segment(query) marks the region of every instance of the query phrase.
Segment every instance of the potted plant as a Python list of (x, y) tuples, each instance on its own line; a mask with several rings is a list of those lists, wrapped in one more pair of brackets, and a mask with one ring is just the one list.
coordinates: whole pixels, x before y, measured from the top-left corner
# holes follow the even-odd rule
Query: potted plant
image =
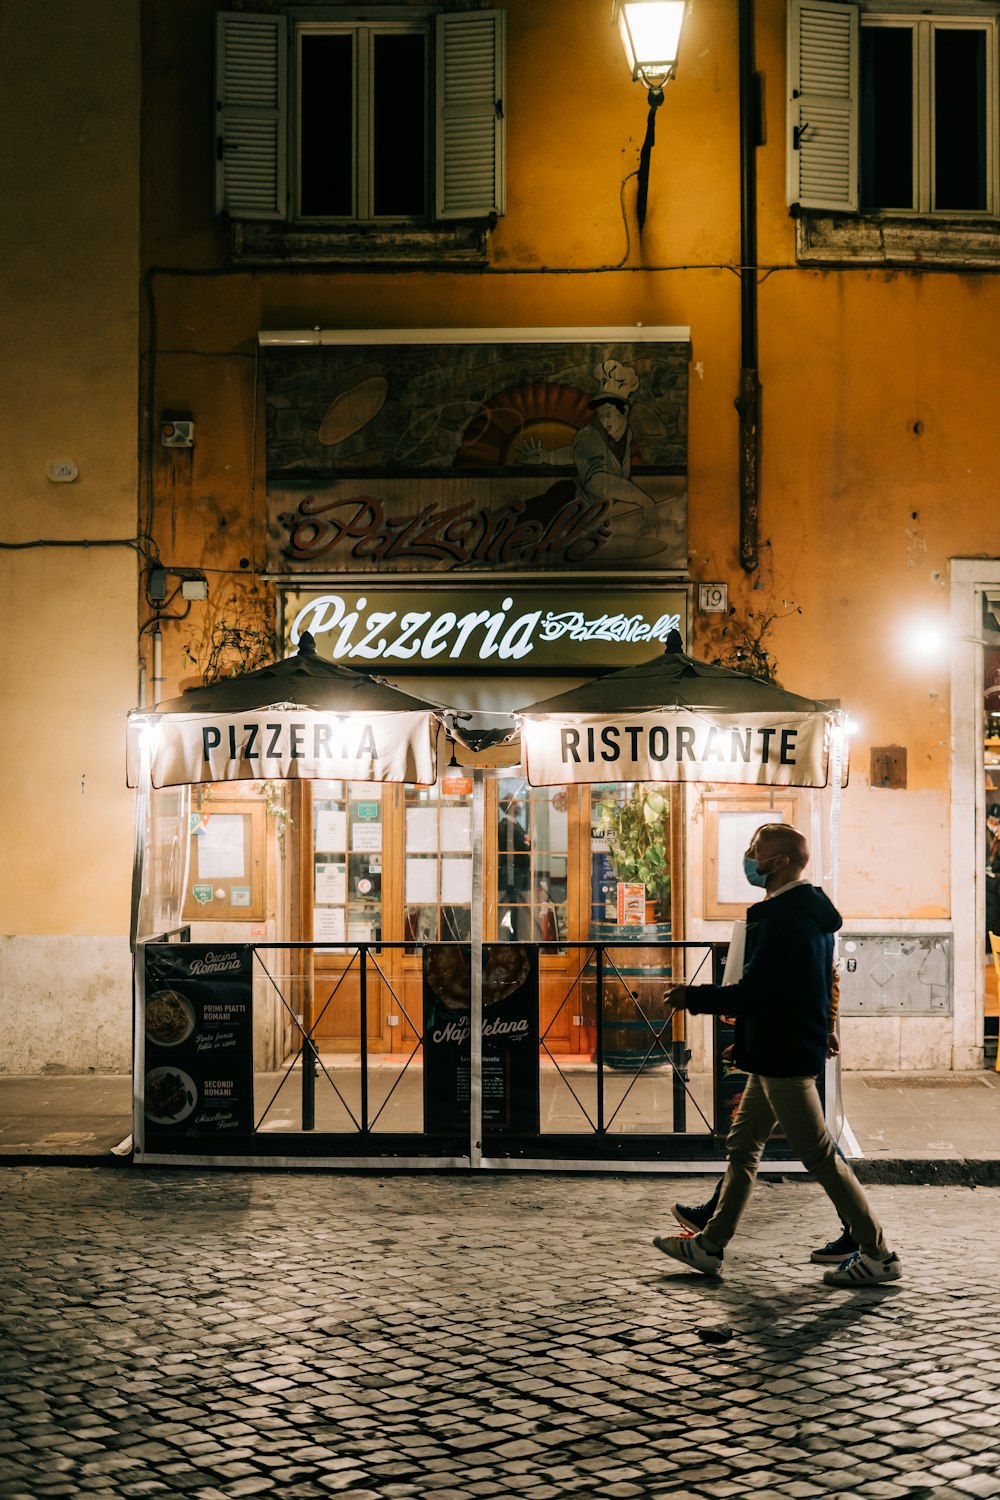
[(624, 801), (606, 800), (600, 804), (599, 824), (606, 836), (612, 863), (619, 880), (623, 882), (640, 882), (645, 886), (647, 923), (669, 920), (669, 904), (671, 883), (668, 846), (668, 800), (664, 792), (654, 786), (637, 782)]
[[(610, 863), (621, 882), (641, 882), (645, 889), (645, 926), (622, 928), (608, 924), (607, 937), (627, 931), (646, 942), (670, 940), (669, 800), (659, 787), (639, 783), (631, 787), (624, 801), (608, 798), (599, 804), (597, 823), (606, 838)], [(637, 948), (633, 954), (624, 949), (608, 949), (611, 962), (606, 973), (603, 1004), (605, 1061), (610, 1067), (631, 1071), (662, 1066), (669, 1062), (671, 1041), (663, 979), (666, 972), (664, 951), (653, 947)], [(657, 1033), (667, 1026), (666, 1046), (656, 1046), (650, 1027)]]

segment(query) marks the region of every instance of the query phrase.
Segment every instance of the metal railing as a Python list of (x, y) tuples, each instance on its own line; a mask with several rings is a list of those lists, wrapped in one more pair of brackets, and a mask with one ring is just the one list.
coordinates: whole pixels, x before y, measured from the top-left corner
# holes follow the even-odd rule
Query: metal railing
[[(713, 942), (643, 941), (621, 936), (614, 938), (527, 944), (542, 954), (576, 955), (575, 973), (545, 972), (549, 987), (563, 979), (566, 990), (544, 1028), (538, 1026), (537, 1047), (571, 1095), (595, 1137), (607, 1137), (639, 1081), (655, 1068), (668, 1067), (671, 1076), (673, 1134), (686, 1133), (689, 1103), (709, 1136), (716, 1129), (689, 1088), (688, 1064), (690, 1056), (680, 1016), (668, 1002), (673, 983), (709, 978), (720, 983), (727, 945)], [(420, 956), (428, 946), (470, 950), (470, 943), (420, 944), (412, 941), (334, 942), (252, 944), (255, 965), (278, 998), (298, 1042), (280, 1067), (278, 1082), (263, 1110), (255, 1114), (256, 1134), (296, 1067), (301, 1067), (301, 1132), (316, 1132), (316, 1083), (322, 1075), (351, 1122), (349, 1133), (371, 1145), (375, 1129), (404, 1078), (425, 1046), (425, 1016), (411, 1016), (404, 1002), (399, 974), (383, 955), (398, 953)], [(398, 1076), (373, 1113), (370, 1100), (369, 1013), (371, 980), (377, 980), (415, 1038), (400, 1055)], [(321, 1055), (318, 1032), (344, 986), (357, 985), (359, 1096), (356, 1112)], [(263, 954), (318, 951), (343, 958), (343, 967), (329, 970), (324, 977), (331, 985), (330, 993), (310, 1015), (290, 1003), (275, 965), (266, 963)], [(576, 1000), (579, 1023), (592, 1029), (596, 1099), (591, 1111), (554, 1038), (563, 1009)], [(620, 1096), (609, 1108), (604, 1080), (610, 1071), (634, 1075)], [(624, 1031), (635, 1042), (632, 1059), (623, 1065), (616, 1045)], [(673, 973), (679, 961), (684, 973)]]

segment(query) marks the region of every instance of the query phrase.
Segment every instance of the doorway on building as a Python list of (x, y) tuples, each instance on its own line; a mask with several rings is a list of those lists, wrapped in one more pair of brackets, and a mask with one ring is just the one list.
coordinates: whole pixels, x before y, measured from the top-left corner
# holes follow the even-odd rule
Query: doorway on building
[[(431, 787), (324, 781), (302, 783), (301, 938), (316, 944), (309, 1006), (312, 1033), (322, 1054), (358, 1054), (361, 1004), (350, 944), (400, 944), (382, 951), (366, 988), (367, 1051), (375, 1056), (408, 1058), (418, 1046), (422, 1021), (422, 948), (429, 943), (469, 941), (472, 928), (473, 872), (473, 775), (459, 766)], [(483, 941), (539, 944), (539, 1035), (550, 1054), (590, 1059), (594, 1046), (593, 1028), (580, 1004), (571, 1002), (581, 955), (560, 945), (615, 935), (604, 807), (629, 796), (630, 787), (530, 787), (517, 768), (487, 774), (484, 788)], [(682, 820), (678, 787), (663, 788), (660, 813), (667, 864), (680, 866)], [(683, 879), (666, 882), (662, 903), (644, 914), (662, 937), (683, 938), (680, 904)]]

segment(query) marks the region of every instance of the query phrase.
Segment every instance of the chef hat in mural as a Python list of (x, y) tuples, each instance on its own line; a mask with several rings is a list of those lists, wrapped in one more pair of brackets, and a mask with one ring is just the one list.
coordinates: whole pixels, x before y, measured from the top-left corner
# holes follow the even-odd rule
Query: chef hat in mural
[(612, 400), (625, 405), (639, 385), (639, 379), (634, 369), (615, 360), (607, 359), (594, 366), (594, 374), (599, 386), (597, 394), (591, 398), (590, 405), (596, 405), (603, 401)]

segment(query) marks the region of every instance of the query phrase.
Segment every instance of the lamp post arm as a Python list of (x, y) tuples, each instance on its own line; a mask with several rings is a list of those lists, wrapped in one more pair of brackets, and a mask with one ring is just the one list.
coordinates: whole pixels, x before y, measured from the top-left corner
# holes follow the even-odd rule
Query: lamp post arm
[(640, 151), (637, 186), (636, 212), (639, 235), (641, 236), (646, 215), (651, 150), (655, 142), (655, 127), (656, 113), (663, 100), (663, 89), (650, 88), (647, 97), (649, 105), (645, 137)]

